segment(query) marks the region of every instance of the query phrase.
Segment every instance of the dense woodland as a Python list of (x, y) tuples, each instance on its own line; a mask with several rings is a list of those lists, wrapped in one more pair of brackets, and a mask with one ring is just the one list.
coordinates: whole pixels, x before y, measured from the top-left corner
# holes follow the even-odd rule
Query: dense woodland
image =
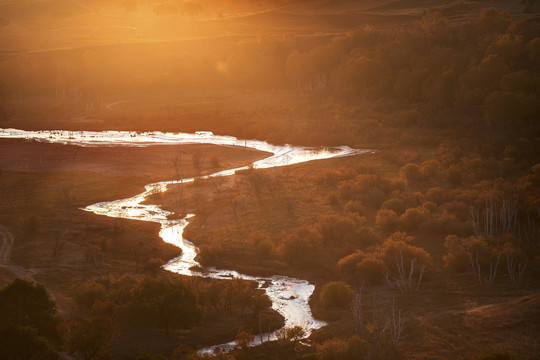
[[(429, 357), (483, 359), (534, 358), (538, 353), (537, 326), (518, 319), (539, 316), (538, 275), (540, 264), (540, 22), (535, 16), (514, 19), (507, 12), (487, 7), (465, 21), (454, 22), (451, 17), (464, 4), (438, 11), (426, 10), (422, 16), (399, 26), (361, 24), (337, 35), (308, 36), (292, 32), (261, 32), (251, 37), (211, 39), (202, 48), (193, 40), (101, 46), (14, 55), (0, 59), (1, 127), (15, 118), (26, 128), (48, 128), (61, 118), (62, 127), (77, 128), (182, 131), (210, 130), (219, 133), (283, 143), (319, 146), (346, 145), (378, 151), (326, 164), (314, 164), (269, 170), (246, 169), (223, 183), (200, 180), (182, 190), (197, 203), (172, 202), (172, 191), (150, 199), (182, 214), (192, 210), (197, 215), (184, 234), (201, 249), (198, 260), (204, 265), (235, 269), (257, 275), (278, 273), (305, 278), (317, 285), (310, 303), (315, 316), (329, 322), (305, 342), (302, 328), (281, 329), (278, 341), (249, 348), (257, 334), (281, 327), (282, 319), (270, 310), (270, 299), (250, 282), (175, 278), (159, 269), (164, 259), (145, 250), (134, 260), (136, 275), (93, 273), (93, 278), (76, 285), (78, 317), (63, 321), (43, 287), (18, 280), (0, 290), (0, 314), (10, 321), (0, 322), (1, 349), (11, 360), (33, 356), (10, 353), (10, 345), (24, 340), (29, 349), (53, 359), (66, 352), (83, 359), (109, 359), (112, 339), (131, 329), (157, 329), (164, 335), (200, 325), (206, 319), (243, 319), (232, 353), (198, 354), (196, 344), (187, 342), (170, 352), (156, 351), (151, 354), (124, 354), (126, 359), (389, 359)], [(516, 300), (522, 296), (530, 303), (515, 303), (504, 320), (515, 325), (516, 346), (504, 348), (487, 339), (481, 347), (461, 348), (443, 336), (427, 334), (437, 321), (454, 325), (452, 314), (468, 308), (455, 303), (459, 300), (480, 306)], [(135, 12), (147, 7), (173, 29), (181, 18), (191, 22), (212, 13), (220, 27), (227, 23), (226, 2), (177, 2), (123, 1), (118, 11)], [(41, 219), (36, 216), (3, 216), (3, 222), (19, 229)], [(86, 261), (96, 263), (96, 251), (106, 257), (110, 240), (92, 243)], [(202, 105), (174, 104), (174, 98), (196, 99), (207, 91), (218, 96)], [(106, 109), (106, 104), (128, 98), (146, 105)], [(96, 117), (104, 122), (82, 124), (72, 121), (76, 117)], [(472, 319), (467, 331), (477, 335)], [(38, 113), (44, 116), (37, 122), (29, 121)], [(4, 190), (4, 199), (17, 195)], [(202, 160), (218, 164), (219, 158)], [(149, 91), (154, 98), (142, 100)], [(5, 213), (10, 202), (2, 202)], [(33, 314), (38, 306), (44, 314)], [(20, 300), (29, 298), (40, 305)]]

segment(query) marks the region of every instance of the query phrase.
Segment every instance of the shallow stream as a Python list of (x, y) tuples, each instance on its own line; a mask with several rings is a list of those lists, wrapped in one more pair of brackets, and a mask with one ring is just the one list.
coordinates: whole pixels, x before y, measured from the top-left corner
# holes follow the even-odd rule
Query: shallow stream
[[(285, 318), (285, 327), (301, 326), (308, 335), (314, 330), (326, 324), (313, 317), (308, 302), (315, 286), (304, 280), (284, 276), (258, 277), (241, 274), (235, 271), (211, 268), (202, 268), (195, 260), (198, 250), (194, 244), (182, 237), (183, 230), (193, 215), (189, 215), (182, 219), (168, 220), (171, 213), (162, 209), (157, 205), (142, 204), (150, 194), (167, 190), (168, 185), (179, 183), (177, 180), (147, 184), (145, 192), (129, 198), (93, 204), (83, 209), (100, 215), (160, 223), (161, 227), (160, 235), (165, 242), (175, 245), (182, 249), (182, 254), (163, 265), (163, 269), (183, 275), (222, 279), (239, 278), (257, 282), (259, 287), (265, 290), (272, 302), (272, 307)], [(329, 148), (312, 148), (286, 145), (278, 146), (255, 140), (241, 140), (228, 136), (220, 136), (207, 132), (198, 132), (194, 134), (180, 133), (109, 131), (100, 132), (84, 131), (29, 131), (13, 129), (0, 129), (0, 138), (13, 138), (83, 146), (136, 146), (198, 144), (211, 144), (223, 146), (240, 146), (268, 152), (274, 154), (250, 165), (254, 168), (267, 168), (291, 165), (316, 160), (350, 156), (370, 152), (370, 150), (358, 150), (344, 146)], [(238, 168), (225, 170), (202, 177), (207, 178), (233, 175), (235, 171), (249, 168), (245, 166)], [(275, 339), (275, 332), (256, 337), (254, 345), (263, 341)], [(206, 349), (210, 351), (219, 346), (225, 350), (234, 346), (234, 342), (222, 344)], [(195, 179), (182, 179), (182, 183), (189, 183)]]

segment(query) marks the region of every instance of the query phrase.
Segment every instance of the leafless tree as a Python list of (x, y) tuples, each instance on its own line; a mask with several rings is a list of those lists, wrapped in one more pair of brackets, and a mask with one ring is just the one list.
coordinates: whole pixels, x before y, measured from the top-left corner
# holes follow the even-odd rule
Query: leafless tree
[(363, 283), (360, 288), (356, 290), (350, 305), (350, 310), (353, 316), (355, 323), (355, 331), (356, 335), (360, 336), (365, 337), (365, 326), (363, 317), (362, 312), (362, 301)]
[(470, 207), (470, 213), (471, 219), (476, 236), (484, 235), (495, 236), (500, 236), (510, 233), (516, 235), (518, 231), (518, 208), (516, 198), (508, 200), (504, 199), (499, 202), (493, 199), (493, 195), (489, 195), (485, 201), (485, 205), (483, 209), (474, 208)]
[[(408, 294), (413, 293), (418, 291), (422, 280), (426, 265), (424, 263), (418, 267), (417, 268), (416, 263), (417, 259), (413, 258), (410, 262), (407, 270), (404, 260), (402, 252), (400, 250), (400, 257), (396, 256), (396, 265), (398, 273), (398, 276), (392, 279), (391, 280), (387, 272), (385, 276), (388, 284), (392, 287), (396, 287), (403, 293)], [(417, 274), (415, 273), (418, 268)]]
[(540, 231), (538, 231), (538, 220), (540, 217), (540, 207), (537, 208), (538, 214), (538, 219), (533, 215), (531, 213), (527, 213), (526, 220), (520, 224), (518, 237), (522, 239), (525, 246), (529, 248), (540, 248)]
[(195, 170), (196, 170), (197, 176), (200, 176), (201, 174), (202, 162), (202, 157), (200, 153), (197, 152), (192, 155), (192, 164)]
[(506, 250), (505, 256), (506, 260), (507, 270), (510, 280), (513, 285), (519, 285), (523, 278), (528, 261), (526, 260), (522, 262), (519, 261), (516, 256), (516, 252), (512, 249)]
[(223, 186), (225, 182), (225, 178), (222, 176), (217, 175), (219, 176), (214, 176), (209, 179), (211, 183), (213, 190), (213, 194), (215, 200), (219, 195), (219, 193), (223, 190)]
[(470, 251), (469, 250), (468, 255), (473, 272), (478, 281), (480, 285), (485, 284), (492, 284), (496, 277), (498, 266), (500, 259), (500, 255), (495, 256), (489, 263), (489, 272), (484, 275), (479, 258), (479, 253)]
[(393, 346), (396, 346), (400, 340), (403, 336), (403, 332), (405, 329), (405, 320), (402, 316), (401, 309), (396, 309), (395, 303), (395, 299), (393, 297), (392, 302), (392, 306), (391, 311), (386, 313), (387, 323), (387, 327), (389, 335), (391, 341)]
[(64, 246), (64, 242), (60, 237), (56, 237), (58, 238), (55, 238), (52, 248), (52, 255), (54, 263), (56, 264), (61, 254), (62, 250)]
[(167, 158), (167, 162), (173, 167), (175, 174), (175, 180), (180, 184), (174, 187), (175, 205), (176, 208), (181, 208), (183, 201), (183, 176), (182, 159), (183, 153), (178, 149), (173, 155)]
[(372, 339), (375, 340), (382, 336), (386, 330), (388, 325), (387, 321), (385, 321), (384, 315), (382, 310), (380, 309), (380, 305), (377, 301), (375, 294), (373, 298), (371, 318), (371, 324), (369, 324), (369, 334)]

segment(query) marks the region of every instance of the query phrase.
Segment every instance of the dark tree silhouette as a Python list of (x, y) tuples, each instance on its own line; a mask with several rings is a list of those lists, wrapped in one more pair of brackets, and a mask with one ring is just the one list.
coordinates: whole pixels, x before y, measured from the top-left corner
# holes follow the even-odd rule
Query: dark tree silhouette
[(182, 283), (174, 283), (165, 279), (146, 279), (137, 285), (131, 292), (131, 298), (125, 305), (124, 311), (127, 320), (136, 324), (152, 327), (163, 328), (168, 335), (171, 328), (189, 328), (197, 324), (202, 320), (203, 314), (203, 309), (198, 305), (196, 294)]
[(77, 319), (71, 326), (69, 332), (68, 344), (69, 352), (75, 355), (82, 356), (85, 360), (100, 359), (110, 359), (111, 357), (110, 351), (108, 348), (112, 341), (114, 336), (114, 332), (111, 324), (109, 321), (102, 319)]
[(0, 359), (53, 359), (59, 356), (53, 349), (60, 347), (62, 340), (62, 335), (60, 331), (62, 320), (57, 314), (56, 304), (50, 298), (43, 286), (24, 280), (16, 279), (0, 291), (0, 348)]

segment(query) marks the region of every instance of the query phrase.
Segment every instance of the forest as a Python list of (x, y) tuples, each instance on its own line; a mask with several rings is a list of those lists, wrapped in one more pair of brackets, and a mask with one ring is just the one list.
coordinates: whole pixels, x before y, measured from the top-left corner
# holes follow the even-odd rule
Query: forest
[[(0, 49), (0, 127), (30, 130), (128, 130), (134, 133), (207, 131), (239, 138), (322, 148), (346, 145), (368, 153), (266, 169), (249, 166), (231, 176), (206, 178), (216, 171), (240, 167), (268, 155), (254, 150), (203, 145), (160, 145), (130, 150), (98, 149), (0, 138), (0, 333), (0, 357), (8, 359), (227, 359), (535, 359), (540, 351), (540, 294), (540, 20), (536, 1), (279, 1), (94, 1), (28, 2), (24, 5), (0, 1), (0, 25), (5, 31)], [(308, 302), (313, 316), (327, 324), (308, 333), (300, 326), (288, 327), (264, 290), (251, 280), (190, 277), (167, 272), (162, 266), (182, 251), (158, 238), (159, 226), (153, 223), (107, 218), (80, 210), (89, 204), (134, 196), (148, 183), (165, 180), (179, 182), (145, 200), (182, 217), (194, 213), (182, 235), (198, 247), (197, 260), (203, 268), (229, 269), (260, 278), (276, 274), (308, 280), (316, 288)], [(233, 342), (230, 350), (199, 351), (226, 342)], [(262, 335), (275, 330), (276, 340), (270, 341)]]

